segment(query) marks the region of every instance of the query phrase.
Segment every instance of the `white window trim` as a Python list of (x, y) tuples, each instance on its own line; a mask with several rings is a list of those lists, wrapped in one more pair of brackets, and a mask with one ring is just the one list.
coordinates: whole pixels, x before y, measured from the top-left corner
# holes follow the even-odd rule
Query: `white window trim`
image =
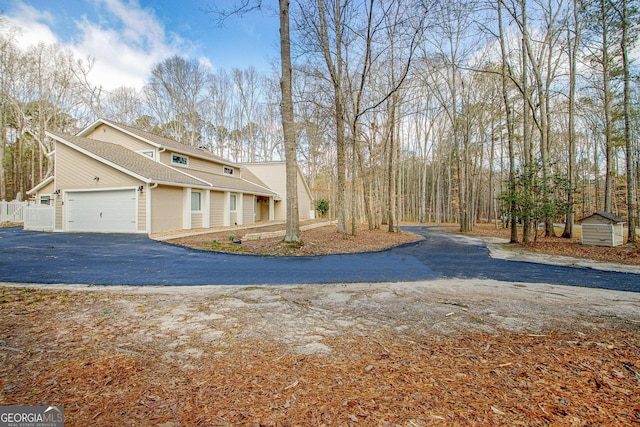
[[(171, 155), (170, 161), (172, 165), (180, 167), (188, 167), (189, 165), (189, 157), (185, 155), (177, 153), (173, 153), (173, 152), (169, 155)], [(186, 159), (186, 163), (184, 163), (174, 162), (174, 156), (178, 156)]]
[(42, 205), (43, 196), (44, 197), (48, 197), (48, 200), (50, 202), (46, 205), (53, 206), (53, 200), (54, 202), (53, 194), (39, 194), (38, 197), (38, 205)]
[(234, 168), (227, 166), (223, 166), (223, 174), (229, 175), (233, 176), (234, 174)]

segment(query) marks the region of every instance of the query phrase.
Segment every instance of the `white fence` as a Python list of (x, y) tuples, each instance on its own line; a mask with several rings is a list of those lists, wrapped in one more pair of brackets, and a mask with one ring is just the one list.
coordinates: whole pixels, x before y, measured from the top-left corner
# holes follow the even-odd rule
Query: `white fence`
[(37, 205), (28, 205), (24, 206), (24, 230), (45, 231), (54, 231), (55, 215), (55, 207), (47, 205)]
[(0, 223), (4, 222), (21, 223), (23, 222), (23, 209), (25, 205), (25, 202), (15, 200), (10, 202), (0, 201)]

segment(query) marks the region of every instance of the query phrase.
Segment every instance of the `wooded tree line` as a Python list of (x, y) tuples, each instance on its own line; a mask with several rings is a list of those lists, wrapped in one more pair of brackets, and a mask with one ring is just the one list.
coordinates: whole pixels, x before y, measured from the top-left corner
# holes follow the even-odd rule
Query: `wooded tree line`
[[(531, 240), (537, 223), (545, 223), (547, 236), (554, 233), (553, 222), (564, 222), (567, 237), (573, 234), (573, 221), (600, 209), (625, 218), (633, 231), (638, 220), (640, 82), (637, 65), (638, 0), (453, 0), (445, 2), (422, 0), (298, 0), (291, 3), (294, 111), (297, 157), (316, 197), (330, 200), (330, 217), (337, 218), (340, 233), (354, 233), (359, 222), (396, 231), (400, 221), (458, 222), (462, 231), (470, 230), (478, 220), (503, 220), (513, 226), (512, 240)], [(89, 83), (91, 59), (79, 60), (56, 46), (40, 46), (23, 51), (14, 43), (14, 30), (2, 22), (1, 126), (5, 129), (0, 158), (0, 197), (7, 199), (24, 192), (51, 173), (50, 146), (43, 136), (47, 128), (73, 132), (101, 116), (162, 134), (239, 162), (285, 159), (280, 106), (279, 71), (268, 73), (254, 69), (212, 70), (196, 61), (173, 56), (155, 65), (143, 90), (121, 88), (108, 92)], [(520, 237), (514, 224), (522, 223)]]

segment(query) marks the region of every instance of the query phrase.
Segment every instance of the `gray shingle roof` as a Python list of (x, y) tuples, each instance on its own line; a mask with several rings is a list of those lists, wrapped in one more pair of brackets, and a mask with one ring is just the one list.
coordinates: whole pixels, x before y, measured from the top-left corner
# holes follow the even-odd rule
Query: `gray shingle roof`
[(278, 198), (278, 194), (269, 189), (259, 180), (251, 174), (248, 175), (249, 180), (225, 175), (187, 169), (183, 171), (178, 170), (130, 150), (117, 144), (54, 132), (47, 132), (67, 144), (83, 150), (94, 155), (98, 158), (118, 166), (122, 169), (140, 177), (150, 182), (156, 182), (181, 186), (211, 187), (213, 189), (227, 190), (269, 196)]
[(626, 222), (624, 219), (610, 213), (601, 211), (595, 211), (594, 214), (590, 215), (582, 220), (595, 216), (595, 215), (600, 216), (612, 222), (617, 223), (621, 223)]
[(237, 166), (237, 165), (230, 161), (214, 154), (206, 150), (200, 149), (156, 134), (138, 129), (130, 126), (104, 119), (99, 120), (112, 126), (126, 131), (138, 137), (151, 142), (161, 147), (173, 149), (191, 155), (218, 162), (226, 165)]
[(144, 156), (133, 152), (123, 147), (116, 144), (53, 132), (47, 132), (60, 140), (66, 141), (67, 145), (71, 145), (91, 153), (97, 157), (118, 166), (123, 169), (146, 179), (151, 182), (173, 183), (179, 185), (187, 185), (203, 187), (208, 185), (206, 183)]
[(211, 173), (200, 171), (189, 170), (188, 173), (211, 184), (215, 188), (254, 194), (278, 197), (277, 193), (274, 192), (266, 187), (245, 179), (232, 177), (219, 174)]

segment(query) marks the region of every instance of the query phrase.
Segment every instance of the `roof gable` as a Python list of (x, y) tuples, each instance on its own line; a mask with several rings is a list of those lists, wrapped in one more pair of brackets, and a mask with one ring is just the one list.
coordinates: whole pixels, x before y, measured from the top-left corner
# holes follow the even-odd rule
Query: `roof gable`
[(206, 182), (151, 159), (143, 155), (137, 154), (119, 145), (81, 137), (62, 134), (48, 131), (47, 135), (64, 144), (120, 171), (148, 183), (164, 183), (182, 186), (194, 186), (203, 187), (210, 186)]
[(77, 134), (77, 136), (84, 137), (88, 135), (100, 125), (105, 125), (111, 127), (143, 141), (157, 148), (166, 149), (196, 157), (206, 160), (238, 168), (241, 167), (239, 165), (203, 149), (196, 148), (168, 138), (149, 132), (142, 130), (120, 123), (105, 119), (100, 119)]
[(53, 182), (54, 178), (53, 176), (50, 176), (38, 184), (33, 188), (28, 191), (27, 192), (28, 195), (32, 195), (37, 193), (40, 190), (45, 187), (50, 183)]

